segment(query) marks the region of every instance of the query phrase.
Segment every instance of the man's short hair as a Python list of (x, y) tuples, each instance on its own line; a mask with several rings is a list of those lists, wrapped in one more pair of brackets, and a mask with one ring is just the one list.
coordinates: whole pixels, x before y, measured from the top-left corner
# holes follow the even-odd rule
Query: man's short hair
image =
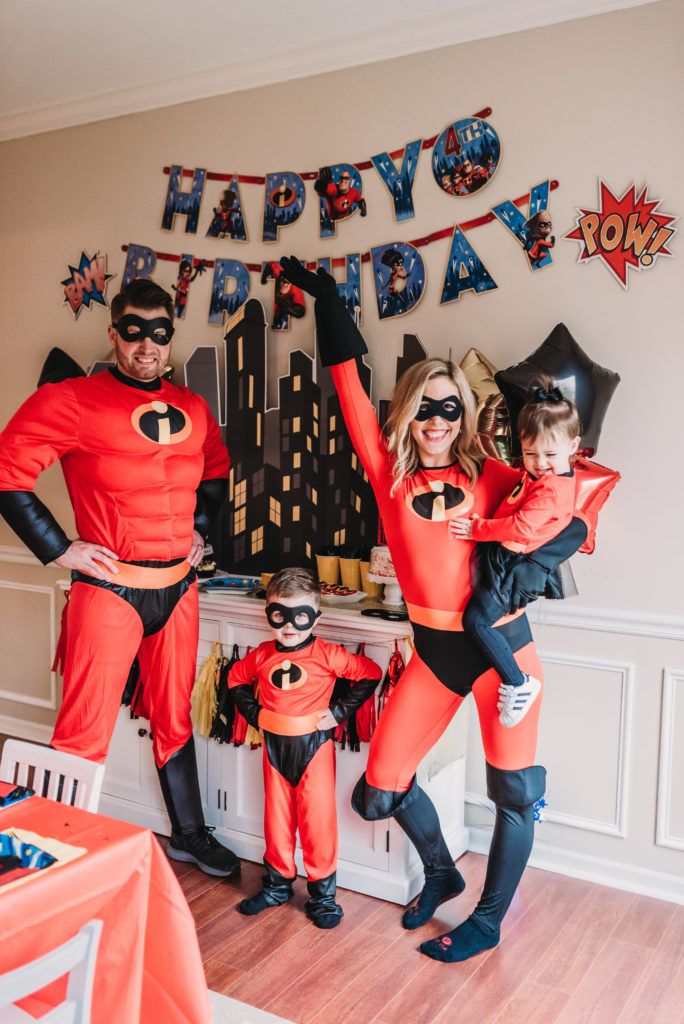
[(116, 323), (123, 314), (126, 307), (132, 307), (143, 310), (150, 310), (162, 308), (167, 312), (169, 319), (173, 320), (174, 312), (174, 304), (172, 295), (151, 279), (137, 278), (130, 282), (112, 299), (111, 306), (112, 323)]
[(266, 601), (269, 602), (280, 597), (294, 597), (301, 594), (312, 600), (317, 609), (320, 605), (320, 586), (313, 572), (309, 569), (297, 567), (289, 567), (276, 572), (269, 581), (266, 594)]

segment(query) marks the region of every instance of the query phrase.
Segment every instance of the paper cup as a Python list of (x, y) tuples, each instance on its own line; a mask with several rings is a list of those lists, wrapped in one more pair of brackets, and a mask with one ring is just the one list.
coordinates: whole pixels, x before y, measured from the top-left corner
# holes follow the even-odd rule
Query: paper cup
[(361, 586), (363, 591), (371, 597), (379, 599), (382, 595), (383, 585), (368, 580), (367, 576), (369, 569), (370, 561), (360, 561), (359, 566), (360, 566)]
[(338, 556), (328, 556), (316, 555), (318, 573), (320, 581), (333, 585), (338, 585), (340, 578), (340, 560)]
[(361, 586), (360, 564), (359, 559), (341, 558), (339, 560), (341, 579), (342, 585), (351, 589), (360, 590)]

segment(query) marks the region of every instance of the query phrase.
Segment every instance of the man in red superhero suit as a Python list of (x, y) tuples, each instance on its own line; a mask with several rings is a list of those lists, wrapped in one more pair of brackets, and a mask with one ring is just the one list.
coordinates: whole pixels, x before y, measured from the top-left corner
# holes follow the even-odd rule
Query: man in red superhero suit
[[(444, 436), (459, 439), (467, 402), (470, 442), (475, 428), (475, 403), (463, 378), (460, 395), (454, 395), (456, 368), (438, 359), (439, 370), (426, 382), (420, 405), (431, 409), (425, 422), (411, 421), (411, 435), (420, 437), (416, 467), (397, 480), (394, 473), (396, 463), (359, 378), (356, 359), (367, 351), (363, 338), (338, 298), (334, 280), (322, 270), (310, 274), (295, 258), (281, 258), (284, 273), (316, 298), (317, 337), (322, 364), (330, 367), (351, 441), (372, 484), (414, 633), (415, 652), (383, 712), (371, 742), (367, 770), (356, 785), (351, 803), (366, 821), (393, 817), (415, 845), (424, 866), (425, 883), (416, 905), (404, 912), (402, 923), (409, 930), (426, 924), (440, 904), (459, 895), (466, 885), (451, 856), (433, 803), (416, 782), (416, 768), (441, 735), (471, 691), (477, 707), (487, 765), (488, 795), (497, 808), (484, 891), (473, 913), (456, 930), (421, 945), (421, 951), (432, 958), (451, 962), (466, 959), (499, 944), (501, 923), (517, 888), (531, 850), (534, 832), (534, 807), (545, 791), (545, 768), (534, 763), (541, 698), (514, 730), (501, 726), (497, 706), (500, 679), (463, 632), (462, 615), (471, 594), (470, 571), (471, 542), (454, 545), (447, 526), (450, 519), (467, 515), (488, 518), (518, 482), (519, 473), (489, 458), (472, 474), (455, 458), (451, 441), (443, 452)], [(544, 592), (544, 559), (561, 561), (578, 548), (588, 535), (585, 524), (574, 517), (570, 526), (534, 553), (521, 587), (512, 587), (511, 602), (516, 611), (495, 624), (508, 641), (522, 672), (543, 678), (526, 616), (519, 609), (526, 603), (518, 589)], [(538, 570), (543, 582), (529, 580)]]
[[(347, 653), (343, 646), (327, 643), (311, 634), (319, 614), (320, 588), (311, 571), (289, 567), (278, 572), (268, 583), (266, 615), (275, 639), (262, 644), (231, 668), (228, 679), (237, 707), (251, 725), (264, 731), (263, 758), (265, 798), (265, 874), (260, 892), (240, 903), (239, 911), (249, 916), (291, 900), (297, 872), (294, 859), (297, 828), (299, 832), (309, 895), (305, 910), (318, 928), (331, 928), (339, 924), (343, 909), (335, 902), (337, 853), (338, 848), (335, 791), (335, 757), (333, 731), (372, 695), (383, 674), (377, 664), (366, 657)], [(348, 696), (329, 705), (337, 677), (355, 682)]]
[(358, 205), (362, 217), (365, 217), (367, 212), (365, 200), (357, 189), (351, 186), (351, 173), (344, 168), (337, 181), (333, 181), (331, 167), (322, 167), (319, 172), (319, 176), (314, 185), (315, 190), (325, 201), (329, 217), (332, 222), (348, 217), (354, 210), (355, 205)]
[(455, 170), (454, 178), (459, 190), (459, 194), (470, 194), (480, 189), (488, 181), (488, 173), (486, 169), (479, 164), (473, 165), (472, 161), (466, 158), (462, 162)]
[[(214, 839), (204, 823), (190, 718), (190, 695), (194, 679), (198, 636), (198, 613), (195, 568), (201, 559), (208, 529), (226, 494), (229, 458), (218, 427), (202, 397), (158, 377), (167, 361), (173, 329), (173, 299), (151, 280), (135, 280), (114, 298), (108, 335), (116, 355), (116, 367), (99, 374), (43, 385), (21, 407), (0, 435), (0, 511), (22, 540), (44, 564), (53, 562), (73, 572), (68, 610), (63, 695), (51, 746), (96, 761), (105, 761), (123, 690), (133, 659), (138, 656), (149, 709), (155, 761), (172, 827), (168, 856), (197, 863), (207, 873), (224, 876), (239, 872), (238, 858)], [(60, 458), (75, 517), (78, 538), (72, 542), (34, 492), (37, 477)]]

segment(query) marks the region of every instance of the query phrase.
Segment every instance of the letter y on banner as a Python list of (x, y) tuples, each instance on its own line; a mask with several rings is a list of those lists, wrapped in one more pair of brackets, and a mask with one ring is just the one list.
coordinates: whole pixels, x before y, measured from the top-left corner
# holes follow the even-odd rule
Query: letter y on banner
[(518, 240), (525, 252), (531, 270), (538, 270), (552, 264), (551, 249), (555, 243), (550, 215), (548, 211), (548, 202), (551, 181), (547, 180), (531, 188), (527, 220), (517, 207), (508, 199), (492, 208), (492, 212), (509, 230)]

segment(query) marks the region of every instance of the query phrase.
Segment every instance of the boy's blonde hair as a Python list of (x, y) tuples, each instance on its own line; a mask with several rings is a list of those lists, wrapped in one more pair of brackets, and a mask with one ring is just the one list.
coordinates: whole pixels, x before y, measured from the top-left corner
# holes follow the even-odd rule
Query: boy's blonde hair
[(314, 574), (311, 570), (301, 567), (289, 567), (280, 570), (272, 576), (267, 586), (266, 597), (267, 602), (283, 597), (291, 598), (301, 594), (311, 599), (316, 608), (320, 608), (320, 586)]

